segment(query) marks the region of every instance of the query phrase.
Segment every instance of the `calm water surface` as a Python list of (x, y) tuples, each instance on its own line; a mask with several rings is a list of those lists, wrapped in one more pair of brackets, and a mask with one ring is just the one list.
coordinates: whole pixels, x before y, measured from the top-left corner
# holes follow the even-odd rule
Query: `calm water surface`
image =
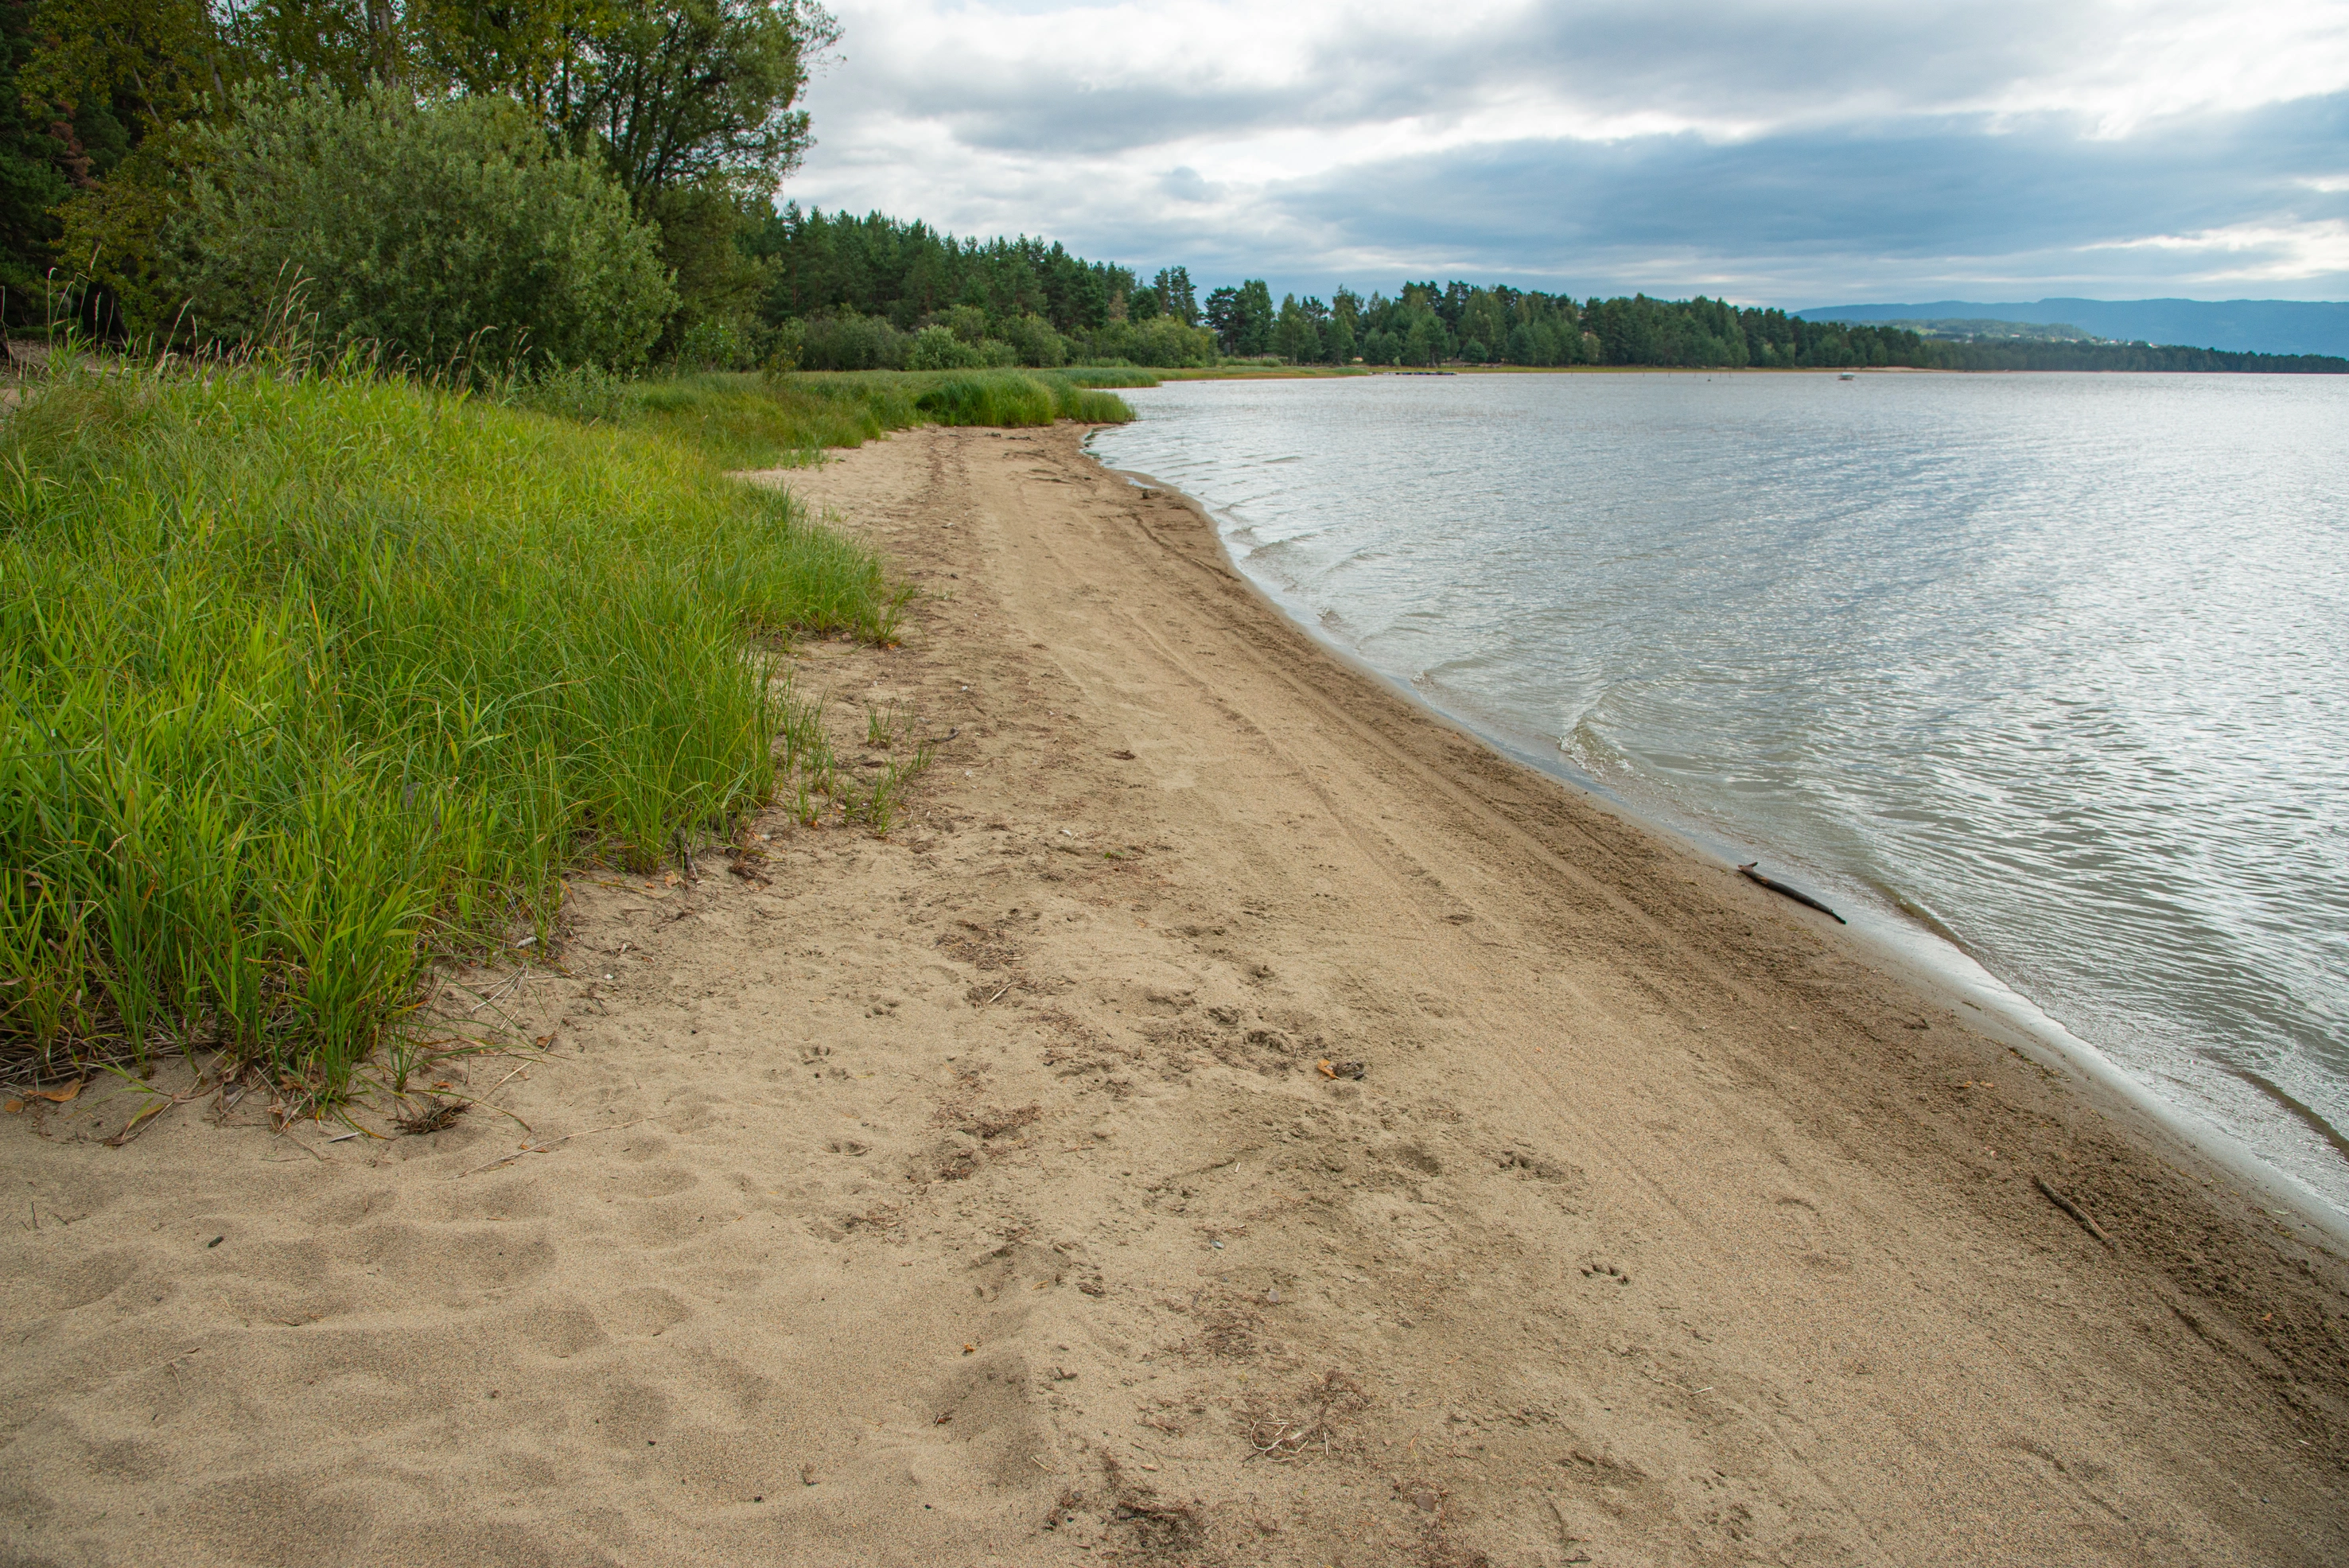
[(2348, 1210), (2349, 951), (2349, 378), (2224, 376), (1713, 376), (1701, 373), (1191, 383), (1126, 394), (1142, 417), (1094, 442), (1104, 461), (1175, 484), (1209, 506), (1240, 566), (1324, 635), (1503, 742), (1601, 786), (1637, 810), (1796, 873), (1879, 929), (1940, 934), (2171, 1105), (2226, 1129), (2339, 1213)]

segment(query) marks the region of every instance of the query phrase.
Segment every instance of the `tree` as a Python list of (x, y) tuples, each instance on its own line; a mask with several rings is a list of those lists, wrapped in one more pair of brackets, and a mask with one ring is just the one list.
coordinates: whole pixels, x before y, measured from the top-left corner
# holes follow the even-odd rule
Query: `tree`
[[(35, 321), (60, 227), (52, 211), (80, 182), (89, 182), (97, 160), (86, 147), (90, 134), (69, 119), (37, 112), (27, 105), (19, 86), (19, 70), (34, 50), (31, 7), (20, 0), (0, 0), (0, 288), (5, 288), (8, 318), (19, 322)], [(105, 121), (90, 128), (119, 146), (119, 128), (102, 106), (92, 106)]]
[(1190, 327), (1200, 325), (1200, 311), (1191, 279), (1185, 266), (1162, 268), (1153, 280), (1152, 288), (1157, 296), (1161, 311)]
[(1207, 325), (1216, 334), (1219, 348), (1226, 354), (1237, 354), (1239, 310), (1239, 290), (1226, 285), (1212, 291), (1206, 303), (1205, 314)]
[(1206, 316), (1226, 354), (1255, 358), (1271, 351), (1276, 315), (1266, 282), (1249, 279), (1236, 288), (1228, 286), (1216, 289), (1210, 296)]
[(549, 126), (566, 126), (601, 69), (595, 40), (609, 7), (606, 0), (509, 0), (502, 4), (485, 4), (481, 0), (413, 0), (409, 19), (420, 63), (431, 74), (466, 95), (512, 97)]
[(1237, 315), (1239, 352), (1244, 356), (1260, 356), (1269, 352), (1275, 314), (1268, 285), (1262, 280), (1247, 280), (1241, 285)]
[(26, 98), (68, 116), (91, 104), (104, 104), (127, 128), (134, 142), (160, 127), (200, 116), (208, 97), (216, 104), (247, 74), (233, 32), (222, 27), (207, 0), (42, 0), (34, 12), (32, 30), (42, 45), (23, 67), (21, 88)]
[(1327, 329), (1325, 341), (1328, 359), (1332, 363), (1342, 366), (1350, 363), (1357, 354), (1356, 339), (1349, 319), (1345, 315), (1333, 315)]
[(561, 69), (562, 96), (549, 99), (553, 121), (583, 150), (593, 137), (623, 186), (644, 210), (656, 193), (704, 182), (766, 196), (799, 163), (810, 143), (808, 115), (795, 105), (812, 57), (838, 39), (838, 25), (822, 9), (800, 0), (667, 0), (666, 5), (599, 7), (585, 28), (585, 67)]
[(1323, 348), (1321, 336), (1314, 320), (1292, 294), (1284, 296), (1271, 337), (1270, 345), (1272, 351), (1291, 363), (1309, 363), (1321, 359)]
[(347, 96), (378, 84), (421, 85), (412, 55), (412, 27), (395, 0), (258, 0), (255, 4), (221, 5), (231, 47), (240, 55), (240, 75), (267, 75), (306, 85), (328, 84)]
[(1448, 348), (1443, 325), (1432, 311), (1423, 306), (1412, 315), (1401, 349), (1402, 363), (1414, 366), (1431, 367), (1441, 363)]

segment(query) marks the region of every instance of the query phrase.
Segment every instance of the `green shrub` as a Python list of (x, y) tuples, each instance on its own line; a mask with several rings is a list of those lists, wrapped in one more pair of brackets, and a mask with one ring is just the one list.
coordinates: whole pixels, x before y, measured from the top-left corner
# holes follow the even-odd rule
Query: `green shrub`
[(1091, 362), (1114, 360), (1133, 365), (1169, 368), (1214, 365), (1216, 359), (1215, 334), (1207, 328), (1186, 327), (1175, 317), (1162, 316), (1139, 323), (1112, 322), (1090, 335), (1084, 346), (1084, 358)]
[[(598, 852), (648, 867), (683, 833), (711, 831), (767, 798), (806, 730), (772, 696), (770, 661), (744, 655), (746, 636), (796, 628), (888, 636), (897, 603), (872, 551), (809, 523), (783, 495), (727, 480), (688, 446), (380, 380), (278, 380), (248, 370), (181, 379), (112, 370), (34, 388), (0, 429), (0, 1052), (57, 1069), (81, 1054), (212, 1042), (331, 1096), (378, 1043), (398, 1039), (429, 954), (547, 935), (564, 866)], [(534, 384), (552, 397), (613, 404), (612, 387), (580, 375)]]
[(519, 105), (491, 96), (416, 106), (402, 93), (386, 88), (347, 102), (324, 88), (297, 91), (268, 87), (241, 93), (234, 120), (194, 133), (188, 197), (162, 223), (155, 267), (165, 308), (185, 300), (199, 332), (214, 340), (251, 339), (268, 331), (273, 310), (298, 278), (300, 304), (327, 342), (369, 341), (391, 358), (431, 372), (479, 354), (493, 363), (640, 364), (677, 302), (648, 227), (632, 218), (626, 198), (596, 159), (559, 152)]
[(866, 370), (904, 369), (910, 339), (883, 317), (860, 316), (851, 309), (834, 315), (812, 317), (798, 323), (796, 369), (814, 370)]
[(1019, 364), (1038, 368), (1051, 368), (1066, 364), (1069, 358), (1069, 347), (1066, 339), (1041, 317), (1030, 314), (1008, 319), (1002, 326), (1002, 336), (1013, 350)]
[(989, 336), (986, 313), (976, 306), (959, 305), (936, 314), (925, 326), (933, 325), (947, 327), (957, 338), (966, 343), (975, 345), (981, 343)]
[(748, 323), (730, 317), (709, 317), (694, 323), (679, 337), (677, 358), (679, 366), (688, 369), (730, 371), (750, 369), (757, 360), (757, 342)]
[(904, 364), (908, 370), (968, 369), (1008, 367), (1018, 362), (1011, 346), (994, 338), (965, 339), (945, 325), (935, 325), (923, 327), (912, 339)]

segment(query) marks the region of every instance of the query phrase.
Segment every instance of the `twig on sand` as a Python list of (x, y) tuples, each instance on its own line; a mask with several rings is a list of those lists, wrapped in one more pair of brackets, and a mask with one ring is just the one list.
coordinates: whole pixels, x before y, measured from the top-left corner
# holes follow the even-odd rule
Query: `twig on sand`
[(2098, 1241), (2109, 1248), (2116, 1245), (2111, 1238), (2087, 1212), (2043, 1178), (2034, 1178), (2035, 1185), (2042, 1193)]
[(555, 1138), (543, 1145), (528, 1146), (492, 1162), (460, 1173), (460, 1179), (504, 1166), (528, 1154), (551, 1152), (554, 1147), (574, 1138), (625, 1129), (656, 1118), (647, 1116), (627, 1123), (589, 1129)]
[(274, 1136), (282, 1138), (314, 1159), (322, 1163), (334, 1163), (321, 1152), (302, 1140), (291, 1136), (292, 1122), (277, 1128)]
[(132, 1116), (116, 1134), (103, 1140), (108, 1147), (120, 1148), (142, 1132), (162, 1113), (200, 1096), (217, 1085), (207, 1085), (200, 1073), (197, 1082), (190, 1088), (177, 1095), (168, 1095), (136, 1085), (142, 1091), (154, 1096), (148, 1105)]
[(486, 1102), (516, 1075), (524, 1072), (533, 1064), (526, 1062), (509, 1072), (481, 1098), (482, 1102)]

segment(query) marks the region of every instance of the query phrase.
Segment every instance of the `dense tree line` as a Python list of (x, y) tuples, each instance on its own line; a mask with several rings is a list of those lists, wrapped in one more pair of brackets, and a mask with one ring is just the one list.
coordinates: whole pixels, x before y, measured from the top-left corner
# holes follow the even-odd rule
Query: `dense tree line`
[(1210, 362), (1216, 351), (1213, 337), (1198, 329), (1199, 306), (1185, 268), (1164, 268), (1145, 286), (1130, 267), (1078, 259), (1059, 244), (1032, 238), (959, 239), (917, 222), (801, 210), (793, 204), (768, 213), (746, 229), (743, 245), (769, 271), (761, 319), (777, 341), (808, 368), (854, 369), (900, 364), (923, 328), (946, 328), (980, 353), (1004, 361), (1051, 366), (1077, 359), (1174, 367)]
[(2138, 344), (2059, 342), (1997, 345), (1940, 341), (1896, 327), (1804, 319), (1777, 309), (1739, 307), (1717, 299), (1660, 300), (1641, 295), (1583, 300), (1505, 286), (1479, 287), (1460, 282), (1405, 284), (1392, 298), (1376, 292), (1366, 299), (1341, 286), (1328, 302), (1286, 295), (1276, 307), (1266, 284), (1253, 280), (1211, 292), (1205, 315), (1223, 353), (1238, 358), (1275, 357), (1289, 362), (1424, 367), (1451, 363), (1558, 367), (1577, 364), (1701, 368), (1871, 368), (1998, 369), (2345, 371), (2349, 361), (2316, 356), (2277, 356)]
[(1417, 367), (1454, 363), (1549, 367), (1591, 365), (1837, 367), (1925, 363), (1928, 348), (1917, 335), (1896, 329), (1808, 322), (1777, 310), (1742, 310), (1717, 300), (1663, 301), (1642, 296), (1585, 300), (1500, 286), (1483, 288), (1457, 281), (1407, 283), (1392, 296), (1337, 289), (1329, 303), (1288, 295), (1275, 307), (1266, 285), (1253, 281), (1211, 293), (1206, 316), (1225, 353), (1238, 357), (1270, 355), (1296, 363), (1348, 363)]

